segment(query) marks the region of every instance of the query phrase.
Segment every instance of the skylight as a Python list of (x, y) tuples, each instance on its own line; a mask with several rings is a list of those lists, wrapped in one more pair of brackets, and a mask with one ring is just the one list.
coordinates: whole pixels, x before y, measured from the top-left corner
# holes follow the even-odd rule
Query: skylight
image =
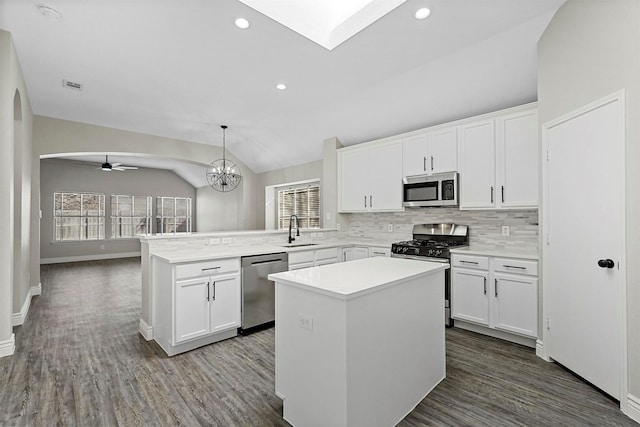
[(239, 0), (243, 3), (329, 50), (333, 49), (405, 2), (407, 0), (281, 0), (277, 1), (269, 0)]

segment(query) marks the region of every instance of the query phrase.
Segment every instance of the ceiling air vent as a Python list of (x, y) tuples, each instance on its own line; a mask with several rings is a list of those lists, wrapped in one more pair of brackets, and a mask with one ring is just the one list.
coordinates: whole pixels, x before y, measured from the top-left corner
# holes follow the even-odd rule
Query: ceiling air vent
[(80, 83), (70, 81), (66, 80), (63, 79), (63, 87), (75, 90), (81, 91), (83, 87), (84, 86)]

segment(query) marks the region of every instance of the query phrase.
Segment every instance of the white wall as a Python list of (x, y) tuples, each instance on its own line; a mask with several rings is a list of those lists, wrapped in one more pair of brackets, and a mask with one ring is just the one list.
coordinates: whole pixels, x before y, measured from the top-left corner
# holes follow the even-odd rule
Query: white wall
[[(110, 215), (110, 195), (115, 194), (153, 196), (153, 208), (152, 225), (155, 233), (155, 196), (191, 197), (195, 206), (196, 189), (171, 171), (146, 168), (121, 172), (103, 172), (91, 167), (80, 165), (73, 161), (58, 159), (43, 159), (40, 164), (41, 184), (41, 203), (42, 211), (40, 252), (42, 264), (68, 258), (86, 257), (94, 257), (98, 258), (120, 254), (140, 253), (140, 243), (138, 239), (110, 239), (111, 222)], [(105, 194), (106, 213), (105, 232), (106, 240), (96, 241), (53, 243), (53, 192), (96, 192)]]
[[(640, 265), (637, 261), (640, 257), (640, 170), (637, 166), (640, 155), (640, 64), (640, 2), (636, 0), (568, 0), (557, 12), (538, 43), (538, 101), (540, 122), (544, 123), (620, 89), (626, 89), (627, 114), (626, 171), (626, 196), (627, 232), (626, 265), (628, 297), (627, 307), (628, 325), (629, 392), (640, 399)], [(604, 171), (594, 171), (595, 180)], [(607, 149), (604, 140), (602, 149)]]
[[(103, 153), (108, 152), (166, 158), (207, 165), (212, 161), (222, 157), (221, 147), (143, 134), (87, 124), (39, 116), (34, 117), (34, 147), (38, 156), (67, 153)], [(255, 174), (227, 150), (227, 157), (233, 161), (240, 167), (243, 176), (241, 185), (233, 192), (214, 194), (212, 188), (204, 187), (196, 192), (196, 215), (197, 231), (213, 231), (212, 224), (224, 224), (222, 229), (230, 229), (231, 225), (236, 229), (256, 229), (255, 187)], [(238, 205), (237, 214), (232, 218), (218, 215), (223, 214), (225, 210), (207, 211), (207, 207), (223, 205), (234, 204)]]
[[(31, 205), (32, 200), (30, 171), (32, 139), (32, 122), (33, 116), (21, 70), (10, 34), (0, 29), (0, 193), (3, 201), (0, 205), (0, 220), (5, 226), (0, 228), (0, 315), (0, 357), (13, 353), (12, 313), (19, 312), (27, 297), (31, 286), (37, 284), (39, 276), (30, 278), (30, 272), (34, 270), (32, 263), (37, 263), (38, 259), (32, 259), (30, 247)], [(14, 166), (15, 154), (16, 149), (18, 153), (19, 163)], [(19, 227), (18, 240), (15, 239), (15, 227)]]

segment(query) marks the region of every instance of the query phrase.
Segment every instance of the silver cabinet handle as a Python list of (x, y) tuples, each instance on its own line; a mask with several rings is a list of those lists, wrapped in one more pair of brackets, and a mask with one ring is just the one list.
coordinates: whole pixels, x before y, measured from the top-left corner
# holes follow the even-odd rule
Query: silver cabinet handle
[(525, 270), (526, 268), (527, 267), (517, 266), (507, 265), (503, 265), (504, 268), (509, 268), (520, 269)]
[(364, 206), (366, 209), (367, 205), (367, 197), (365, 194), (364, 199)]
[(423, 171), (426, 171), (426, 157), (427, 156), (423, 157)]
[(435, 157), (431, 156), (431, 171), (435, 170), (434, 169), (434, 158)]
[(488, 278), (484, 277), (484, 295), (488, 294), (487, 293), (487, 279)]
[(211, 283), (207, 282), (207, 301), (210, 301), (210, 284)]
[(216, 282), (214, 281), (212, 285), (213, 289), (213, 293), (212, 300), (215, 301), (215, 288)]
[(219, 266), (215, 267), (207, 268), (202, 268), (201, 271), (203, 271), (216, 270), (222, 268)]
[(461, 263), (465, 263), (470, 264), (478, 265), (478, 262), (468, 261), (464, 260), (460, 260)]
[(373, 207), (372, 200), (372, 195), (370, 195), (369, 198), (369, 203), (371, 209)]
[(495, 297), (498, 297), (498, 280), (496, 277), (494, 284), (494, 291)]
[(494, 188), (495, 187), (491, 186), (491, 199), (490, 203), (494, 203)]
[(504, 185), (502, 185), (501, 188), (501, 198), (503, 204), (505, 200), (504, 193)]

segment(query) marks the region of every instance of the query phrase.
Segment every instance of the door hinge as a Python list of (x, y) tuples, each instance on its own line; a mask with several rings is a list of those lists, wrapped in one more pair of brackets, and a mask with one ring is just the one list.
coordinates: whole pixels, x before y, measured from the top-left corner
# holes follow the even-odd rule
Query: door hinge
[(549, 151), (547, 148), (546, 153), (546, 160), (548, 163), (549, 159)]
[(546, 322), (546, 326), (547, 330), (550, 330), (550, 319), (551, 318), (547, 317)]
[(549, 245), (550, 243), (550, 238), (549, 233), (546, 233), (546, 244)]

